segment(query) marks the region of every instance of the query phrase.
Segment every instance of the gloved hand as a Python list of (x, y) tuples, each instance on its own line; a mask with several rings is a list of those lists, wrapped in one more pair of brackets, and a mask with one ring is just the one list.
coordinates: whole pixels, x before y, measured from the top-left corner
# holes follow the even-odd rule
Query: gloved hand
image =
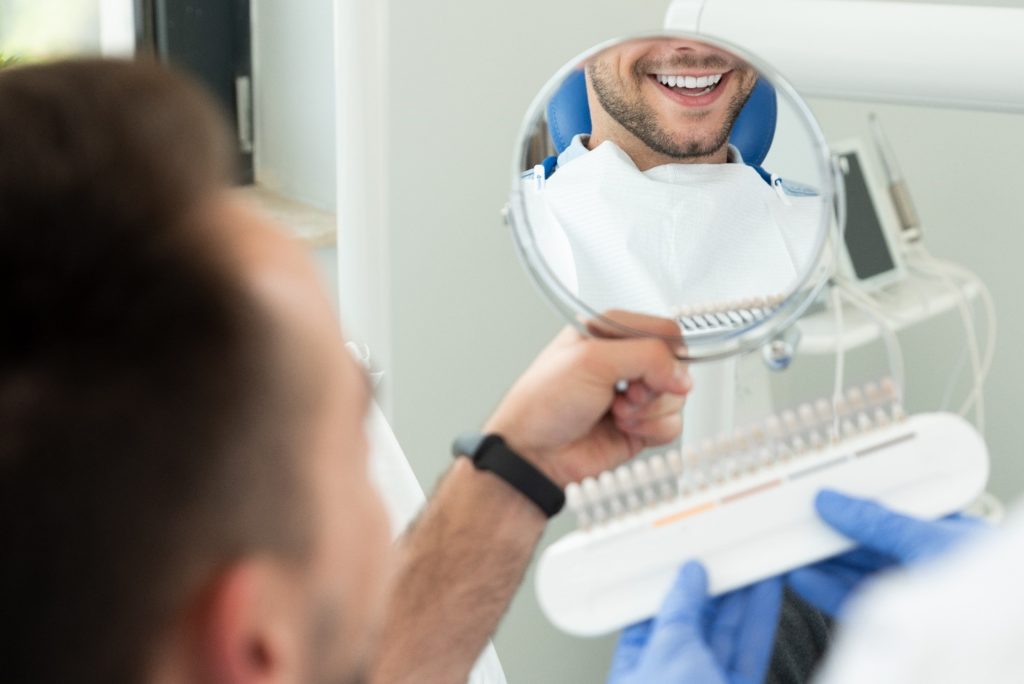
[(788, 585), (810, 603), (825, 613), (835, 616), (841, 612), (851, 592), (876, 573), (895, 566), (910, 564), (939, 555), (985, 526), (980, 520), (958, 514), (938, 521), (926, 521), (896, 513), (872, 501), (847, 496), (833, 491), (826, 490), (819, 493), (815, 501), (816, 510), (824, 521), (839, 532), (861, 544), (856, 549), (813, 565), (790, 572), (786, 577)]
[(707, 575), (702, 565), (694, 561), (684, 566), (657, 616), (651, 620), (631, 626), (623, 631), (609, 671), (608, 684), (760, 684), (764, 679), (770, 661), (782, 598), (782, 578), (771, 579), (711, 600), (707, 597)]

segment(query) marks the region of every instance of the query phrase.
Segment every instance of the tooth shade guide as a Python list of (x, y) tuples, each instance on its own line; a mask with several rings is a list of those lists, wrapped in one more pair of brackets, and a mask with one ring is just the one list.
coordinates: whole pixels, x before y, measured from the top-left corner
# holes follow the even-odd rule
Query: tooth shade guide
[(813, 513), (813, 499), (823, 487), (838, 488), (859, 496), (879, 499), (883, 504), (916, 516), (933, 519), (961, 510), (983, 490), (988, 471), (988, 457), (983, 440), (968, 422), (953, 414), (921, 414), (856, 435), (833, 447), (758, 470), (759, 476), (741, 476), (701, 487), (704, 467), (687, 474), (680, 496), (583, 531), (573, 532), (546, 548), (538, 562), (536, 576), (537, 597), (543, 613), (560, 629), (581, 636), (598, 636), (654, 616), (671, 586), (680, 564), (697, 557), (708, 569), (709, 593), (714, 596), (846, 551), (851, 547), (848, 540), (826, 528)]
[(769, 296), (751, 297), (732, 301), (716, 302), (675, 307), (674, 312), (677, 322), (682, 328), (684, 337), (694, 338), (715, 333), (728, 332), (741, 328), (768, 317), (784, 302), (786, 296), (779, 294), (767, 295)]
[(585, 480), (566, 496), (571, 501), (582, 500), (581, 527), (613, 523), (647, 511), (676, 507), (683, 501), (691, 502), (686, 511), (736, 499), (740, 493), (758, 491), (770, 482), (783, 483), (852, 458), (853, 454), (834, 455), (835, 449), (843, 449), (843, 441), (862, 437), (904, 419), (904, 412), (890, 389), (891, 381), (884, 380), (879, 384), (871, 383), (862, 388), (850, 388), (845, 395), (862, 409), (856, 413), (857, 426), (847, 417), (840, 420), (840, 435), (836, 435), (831, 403), (823, 397), (769, 417), (761, 423), (693, 445), (640, 457), (615, 469)]
[(655, 521), (653, 525), (657, 527), (677, 522), (698, 514), (708, 511), (716, 507), (719, 504), (716, 502), (709, 502), (678, 512)]

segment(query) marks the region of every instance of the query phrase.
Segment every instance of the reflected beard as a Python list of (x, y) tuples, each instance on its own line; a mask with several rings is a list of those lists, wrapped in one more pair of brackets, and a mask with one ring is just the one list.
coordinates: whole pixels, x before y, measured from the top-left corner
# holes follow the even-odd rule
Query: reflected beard
[[(728, 141), (733, 126), (753, 89), (740, 90), (733, 96), (727, 108), (725, 120), (721, 128), (711, 140), (690, 139), (680, 142), (658, 125), (656, 112), (639, 95), (642, 84), (649, 70), (644, 63), (638, 62), (635, 68), (636, 88), (638, 95), (635, 100), (628, 99), (625, 93), (619, 92), (612, 86), (613, 79), (607, 77), (605, 66), (595, 61), (588, 68), (595, 94), (603, 109), (617, 122), (654, 152), (676, 159), (682, 160), (706, 157), (718, 152)], [(674, 62), (673, 66), (692, 66), (689, 64), (681, 65)], [(711, 66), (723, 66), (717, 62)]]

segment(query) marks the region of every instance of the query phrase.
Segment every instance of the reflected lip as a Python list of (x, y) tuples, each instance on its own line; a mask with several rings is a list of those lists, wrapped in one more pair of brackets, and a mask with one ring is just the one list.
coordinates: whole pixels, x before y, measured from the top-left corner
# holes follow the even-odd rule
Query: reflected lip
[(652, 72), (647, 74), (648, 76), (656, 78), (660, 75), (683, 76), (701, 77), (708, 76), (712, 76), (721, 74), (723, 77), (733, 71), (733, 69), (728, 69), (709, 70), (697, 71), (678, 71), (680, 72), (666, 71)]
[[(688, 108), (700, 108), (709, 106), (719, 98), (734, 72), (731, 68), (727, 71), (711, 71), (674, 73), (660, 72), (656, 74), (648, 74), (648, 79), (663, 95), (675, 103)], [(661, 84), (658, 79), (658, 75), (691, 76), (696, 77), (714, 75), (721, 73), (722, 77), (717, 86), (707, 94), (694, 96), (684, 94), (671, 87)]]

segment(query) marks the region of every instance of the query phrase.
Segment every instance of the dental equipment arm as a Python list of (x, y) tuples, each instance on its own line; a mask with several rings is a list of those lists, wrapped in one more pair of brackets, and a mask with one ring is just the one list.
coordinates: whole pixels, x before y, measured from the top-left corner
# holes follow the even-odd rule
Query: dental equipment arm
[(666, 16), (665, 29), (687, 30), (739, 44), (775, 65), (803, 95), (1024, 113), (1024, 90), (1018, 80), (1007, 75), (1024, 73), (1024, 7), (1008, 7), (853, 0), (674, 0)]

